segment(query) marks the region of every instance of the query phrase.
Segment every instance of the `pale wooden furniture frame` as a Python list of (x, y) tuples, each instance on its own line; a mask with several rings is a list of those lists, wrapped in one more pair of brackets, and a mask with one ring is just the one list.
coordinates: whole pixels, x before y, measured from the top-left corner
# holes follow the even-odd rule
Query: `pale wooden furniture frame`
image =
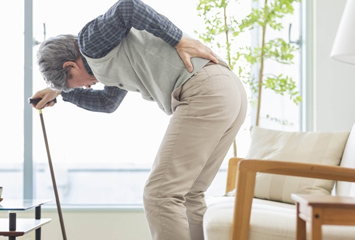
[(256, 177), (256, 173), (260, 172), (265, 173), (303, 177), (342, 181), (351, 182), (355, 182), (355, 169), (336, 166), (330, 166), (315, 164), (277, 161), (250, 159), (232, 158), (229, 162), (226, 192), (228, 192), (236, 188), (236, 193), (235, 204), (232, 228), (231, 229), (231, 240), (248, 240), (251, 209), (254, 193)]
[(343, 225), (350, 226), (355, 225), (355, 198), (346, 196), (321, 196), (306, 194), (292, 194), (292, 199), (296, 200), (297, 212), (297, 223), (296, 240), (306, 240), (306, 222), (309, 222), (311, 227), (311, 240), (322, 240), (322, 225)]

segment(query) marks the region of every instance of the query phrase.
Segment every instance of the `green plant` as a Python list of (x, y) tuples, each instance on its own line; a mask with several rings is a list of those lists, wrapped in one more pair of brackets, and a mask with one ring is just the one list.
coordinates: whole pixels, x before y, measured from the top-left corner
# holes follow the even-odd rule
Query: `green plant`
[[(279, 31), (283, 29), (282, 20), (287, 14), (293, 14), (294, 10), (293, 3), (302, 1), (300, 0), (264, 0), (263, 6), (250, 9), (252, 10), (240, 19), (236, 17), (243, 14), (238, 11), (237, 0), (200, 0), (197, 8), (199, 15), (203, 18), (205, 26), (205, 31), (199, 34), (200, 38), (206, 43), (212, 46), (225, 50), (226, 58), (231, 69), (236, 70), (241, 79), (250, 86), (252, 96), (256, 96), (256, 119), (255, 126), (259, 125), (262, 94), (262, 89), (271, 89), (274, 93), (282, 95), (288, 95), (295, 104), (299, 104), (302, 100), (297, 89), (296, 82), (290, 77), (283, 74), (265, 74), (265, 61), (270, 60), (275, 61), (281, 64), (293, 64), (293, 53), (296, 49), (293, 45), (280, 38), (266, 40), (266, 33), (269, 28), (275, 31)], [(237, 40), (241, 33), (252, 30), (256, 30), (260, 31), (261, 40), (257, 46), (240, 46)], [(257, 74), (253, 74), (251, 68), (256, 66), (258, 69)]]

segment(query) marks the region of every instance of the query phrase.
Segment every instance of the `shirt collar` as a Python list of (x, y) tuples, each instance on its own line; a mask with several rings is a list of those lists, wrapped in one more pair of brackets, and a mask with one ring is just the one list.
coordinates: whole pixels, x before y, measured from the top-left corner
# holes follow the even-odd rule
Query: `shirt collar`
[(85, 57), (81, 54), (82, 59), (84, 66), (86, 70), (89, 75), (94, 75)]

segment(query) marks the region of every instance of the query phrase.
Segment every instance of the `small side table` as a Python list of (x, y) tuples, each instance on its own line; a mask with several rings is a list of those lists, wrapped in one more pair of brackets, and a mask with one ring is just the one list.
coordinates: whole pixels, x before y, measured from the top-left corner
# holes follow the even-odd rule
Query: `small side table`
[(355, 197), (345, 197), (325, 195), (321, 196), (304, 194), (292, 194), (292, 199), (295, 200), (297, 208), (297, 223), (296, 240), (306, 240), (306, 222), (311, 222), (311, 240), (318, 240), (322, 239), (322, 225), (355, 225)]
[[(41, 219), (41, 205), (42, 205), (51, 201), (49, 200), (25, 199), (26, 200), (4, 199), (0, 204), (0, 211), (9, 211), (9, 219), (4, 218), (0, 219), (0, 236), (6, 236), (10, 240), (15, 240), (17, 237), (22, 236), (36, 229), (36, 240), (40, 240), (41, 236), (41, 226), (51, 221), (51, 219)], [(25, 211), (33, 208), (35, 208), (35, 218), (31, 219), (17, 218), (16, 213), (18, 211)]]

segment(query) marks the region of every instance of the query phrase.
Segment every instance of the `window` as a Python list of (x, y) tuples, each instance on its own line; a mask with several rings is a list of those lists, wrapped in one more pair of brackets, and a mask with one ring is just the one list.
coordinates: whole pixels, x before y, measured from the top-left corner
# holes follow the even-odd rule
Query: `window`
[[(294, 64), (289, 65), (281, 64), (268, 60), (265, 64), (265, 69), (268, 69), (264, 73), (265, 75), (282, 74), (290, 77), (294, 80), (301, 96), (303, 87), (302, 80), (302, 42), (301, 31), (302, 27), (301, 16), (301, 3), (292, 4), (295, 9), (294, 14), (287, 15), (282, 21), (283, 25), (283, 30), (276, 32), (269, 28), (267, 31), (267, 35), (266, 39), (269, 40), (277, 38), (282, 38), (291, 43), (297, 50), (293, 52), (294, 56), (293, 60)], [(276, 94), (268, 89), (263, 92), (261, 114), (261, 126), (263, 127), (282, 130), (294, 131), (303, 130), (302, 119), (302, 104), (297, 105), (292, 101), (288, 95), (283, 96)]]
[[(58, 102), (55, 107), (43, 110), (44, 119), (61, 202), (64, 205), (89, 205), (93, 204), (112, 205), (141, 205), (143, 188), (170, 117), (166, 115), (152, 102), (144, 101), (138, 93), (129, 93), (117, 111), (111, 114), (95, 113), (86, 111), (71, 104), (65, 103), (58, 97)], [(32, 133), (24, 131), (23, 110), (24, 98), (31, 97), (23, 94), (23, 74), (16, 65), (7, 64), (10, 74), (6, 75), (5, 79), (18, 79), (18, 81), (13, 81), (11, 87), (18, 89), (15, 93), (13, 91), (0, 95), (1, 100), (13, 99), (17, 103), (6, 106), (5, 112), (11, 112), (11, 116), (3, 118), (4, 124), (1, 124), (2, 132), (6, 132), (0, 139), (2, 146), (10, 146), (3, 150), (4, 160), (0, 160), (7, 167), (0, 170), (5, 173), (0, 175), (0, 182), (4, 187), (4, 194), (7, 194), (6, 189), (11, 187), (14, 197), (22, 197), (22, 187), (23, 145), (23, 137), (33, 137), (33, 170), (34, 182), (33, 187), (34, 197), (41, 198), (54, 198), (43, 137), (38, 113), (33, 109), (32, 126)], [(33, 36), (35, 41), (40, 42), (45, 38), (65, 33), (77, 34), (86, 23), (104, 12), (116, 1), (112, 0), (103, 0), (98, 4), (82, 0), (74, 1), (64, 0), (58, 1), (33, 0)], [(203, 26), (203, 20), (197, 16), (196, 7), (198, 0), (181, 0), (172, 7), (171, 1), (147, 0), (145, 2), (164, 15), (191, 36), (197, 38), (195, 31)], [(12, 11), (6, 10), (6, 12), (17, 13), (20, 20), (16, 28), (12, 27), (8, 29), (8, 36), (15, 36), (8, 39), (1, 46), (7, 57), (12, 58), (15, 54), (8, 50), (19, 51), (13, 61), (24, 62), (19, 56), (23, 56), (23, 44), (23, 11)], [(209, 191), (207, 195), (222, 195), (224, 190), (226, 173), (226, 164), (224, 164)], [(34, 92), (46, 87), (45, 83), (40, 75), (36, 62), (37, 44), (33, 48), (33, 88)], [(245, 154), (248, 144), (249, 128), (251, 119), (247, 119), (245, 125), (238, 136), (238, 141), (244, 143), (238, 150), (241, 155)], [(227, 159), (234, 155), (231, 149), (226, 158)], [(249, 1), (243, 1), (243, 4), (250, 5)], [(11, 3), (16, 8), (16, 3)], [(18, 97), (12, 96), (18, 93)]]
[(3, 196), (9, 197), (22, 197), (23, 187), (24, 139), (24, 80), (24, 70), (23, 65), (24, 59), (23, 55), (24, 49), (24, 38), (23, 34), (24, 30), (24, 8), (23, 1), (10, 1), (5, 3), (1, 2), (0, 13), (0, 23), (6, 23), (11, 22), (11, 24), (1, 24), (1, 30), (2, 32), (0, 42), (1, 62), (0, 67), (2, 75), (3, 88), (0, 97), (2, 104), (2, 111), (0, 123), (0, 152), (1, 156), (0, 161), (1, 166), (0, 171), (0, 184), (4, 189)]

